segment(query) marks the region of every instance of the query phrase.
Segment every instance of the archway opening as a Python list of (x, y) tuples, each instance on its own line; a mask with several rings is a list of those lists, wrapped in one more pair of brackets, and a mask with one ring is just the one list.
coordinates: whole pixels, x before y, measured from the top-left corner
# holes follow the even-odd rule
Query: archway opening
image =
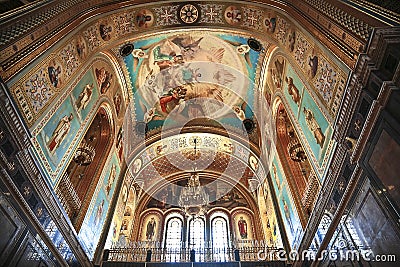
[[(100, 177), (104, 163), (110, 151), (113, 142), (113, 128), (110, 117), (102, 106), (97, 113), (83, 138), (78, 146), (70, 163), (56, 190), (58, 196), (62, 205), (76, 230), (79, 231), (88, 209), (91, 198), (92, 199), (95, 189)], [(109, 194), (110, 192), (106, 187), (106, 193)]]

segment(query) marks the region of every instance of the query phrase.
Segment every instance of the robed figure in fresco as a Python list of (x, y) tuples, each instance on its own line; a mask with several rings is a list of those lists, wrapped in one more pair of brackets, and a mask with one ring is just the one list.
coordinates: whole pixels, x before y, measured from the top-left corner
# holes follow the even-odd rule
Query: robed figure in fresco
[(156, 221), (155, 220), (153, 216), (147, 224), (146, 235), (146, 239), (148, 240), (152, 240), (154, 236), (155, 232)]
[(104, 204), (104, 198), (101, 203), (98, 205), (94, 221), (94, 224), (96, 227), (99, 223), (103, 214)]
[(58, 148), (60, 144), (65, 138), (69, 131), (71, 126), (71, 122), (73, 118), (72, 112), (69, 116), (65, 115), (59, 122), (54, 130), (50, 139), (47, 144), (48, 148), (50, 152), (54, 152), (56, 148)]
[(86, 107), (90, 101), (92, 95), (93, 89), (93, 83), (91, 84), (86, 84), (85, 86), (79, 95), (78, 98), (75, 103), (78, 110), (78, 112), (86, 108)]
[(288, 94), (292, 96), (292, 99), (299, 107), (301, 98), (299, 89), (295, 86), (293, 82), (293, 78), (289, 77), (285, 77), (287, 78), (285, 79), (288, 85)]
[(242, 239), (246, 239), (248, 234), (247, 233), (247, 224), (246, 220), (242, 219), (244, 218), (242, 217), (241, 216), (238, 222), (238, 227), (240, 235)]
[(322, 150), (325, 139), (325, 136), (322, 131), (315, 118), (313, 112), (305, 107), (304, 107), (303, 111), (305, 115), (305, 120), (307, 125), (311, 132), (313, 132), (313, 133), (318, 145), (319, 145)]

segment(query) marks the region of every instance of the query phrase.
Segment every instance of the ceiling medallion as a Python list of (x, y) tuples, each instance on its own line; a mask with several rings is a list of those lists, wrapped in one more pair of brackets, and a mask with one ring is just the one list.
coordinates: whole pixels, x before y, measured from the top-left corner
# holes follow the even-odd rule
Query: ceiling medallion
[(252, 50), (253, 48), (253, 50), (258, 52), (261, 51), (262, 47), (261, 43), (257, 40), (253, 38), (249, 38), (247, 42), (247, 43)]
[(120, 50), (119, 51), (121, 56), (124, 57), (125, 57), (131, 54), (134, 48), (134, 45), (129, 43), (124, 45), (120, 48)]
[(249, 119), (245, 119), (244, 121), (243, 119), (243, 123), (244, 129), (245, 129), (247, 133), (251, 133), (254, 129), (255, 128), (255, 124), (253, 120)]
[(199, 20), (200, 16), (200, 9), (196, 6), (193, 4), (186, 4), (182, 6), (181, 7), (179, 11), (179, 17), (183, 23), (188, 24), (193, 24), (197, 22)]
[(147, 130), (147, 126), (145, 122), (142, 122), (140, 121), (136, 123), (135, 128), (136, 133), (141, 136), (141, 135), (145, 135)]

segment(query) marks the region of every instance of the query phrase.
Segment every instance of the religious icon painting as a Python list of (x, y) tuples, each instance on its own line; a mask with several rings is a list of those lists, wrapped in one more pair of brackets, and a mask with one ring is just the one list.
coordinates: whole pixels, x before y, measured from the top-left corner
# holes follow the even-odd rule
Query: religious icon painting
[(92, 109), (99, 95), (97, 88), (95, 79), (91, 71), (87, 71), (87, 72), (81, 79), (77, 85), (76, 85), (71, 94), (71, 98), (80, 120), (84, 121)]
[(264, 17), (264, 21), (263, 25), (267, 32), (270, 33), (274, 33), (276, 28), (276, 15), (272, 14), (267, 14), (265, 18)]
[(60, 88), (64, 81), (63, 80), (63, 68), (59, 61), (55, 59), (54, 59), (49, 62), (47, 70), (48, 70), (48, 77), (52, 86), (55, 88)]
[(127, 206), (124, 213), (124, 216), (129, 216), (127, 217), (132, 216), (132, 210), (130, 206)]
[(242, 19), (242, 13), (241, 8), (234, 6), (229, 6), (225, 11), (225, 19), (228, 24), (233, 25), (237, 25), (241, 23)]
[(238, 221), (238, 228), (241, 240), (242, 239), (247, 239), (248, 235), (248, 230), (247, 221), (242, 217), (244, 216), (240, 216), (239, 220)]
[(79, 58), (82, 60), (86, 58), (87, 54), (87, 45), (84, 37), (80, 35), (79, 34), (75, 41), (75, 48)]
[(315, 101), (307, 90), (304, 90), (302, 105), (300, 109), (299, 119), (299, 123), (309, 144), (314, 155), (320, 165), (321, 165), (325, 158), (328, 151), (328, 145), (330, 141), (332, 133), (332, 130), (327, 119), (325, 117), (318, 106)]
[(248, 212), (249, 211), (242, 210), (238, 210), (232, 214), (234, 222), (234, 227), (235, 231), (234, 232), (236, 236), (236, 239), (241, 240), (251, 240), (254, 238), (253, 233), (253, 228), (251, 216)]
[(258, 168), (259, 161), (258, 160), (255, 156), (251, 155), (249, 158), (249, 164), (253, 171), (256, 171)]
[(142, 217), (141, 232), (141, 240), (144, 241), (155, 241), (158, 239), (161, 220), (161, 215), (157, 212), (149, 212)]
[(75, 137), (80, 125), (79, 121), (70, 98), (67, 98), (61, 105), (59, 108), (59, 112), (54, 114), (53, 115), (46, 124), (37, 134), (36, 139), (40, 147), (39, 151), (47, 161), (54, 172), (57, 169), (62, 160), (65, 156), (67, 150)]
[(230, 154), (234, 152), (234, 148), (235, 148), (233, 143), (228, 139), (225, 139), (221, 140), (221, 141), (219, 145), (219, 150), (223, 152), (230, 153)]
[(270, 75), (269, 76), (271, 87), (271, 91), (274, 92), (277, 90), (281, 90), (283, 88), (285, 75), (286, 73), (286, 60), (282, 56), (278, 56), (274, 58), (273, 58), (271, 62), (273, 63), (270, 65), (269, 71)]
[(128, 191), (127, 186), (125, 183), (122, 188), (122, 200), (124, 204), (127, 200), (128, 196)]
[(122, 106), (122, 99), (121, 92), (119, 91), (117, 91), (114, 96), (113, 99), (113, 101), (117, 117), (121, 114), (120, 113)]
[(113, 28), (111, 24), (106, 21), (104, 21), (99, 24), (99, 32), (101, 37), (103, 41), (108, 41), (112, 38), (113, 34)]
[(150, 10), (146, 9), (141, 9), (136, 15), (136, 23), (139, 28), (148, 28), (152, 26), (154, 22), (154, 17), (153, 13)]
[(98, 64), (94, 66), (94, 70), (95, 76), (100, 93), (103, 94), (107, 93), (108, 90), (113, 86), (115, 78), (113, 73), (108, 65), (100, 64)]
[(284, 94), (286, 98), (289, 103), (289, 105), (296, 116), (297, 116), (300, 104), (301, 104), (302, 96), (304, 88), (304, 86), (301, 80), (297, 74), (294, 70), (291, 65), (287, 65), (286, 74), (284, 78), (283, 77), (284, 83), (283, 81)]
[(132, 169), (134, 174), (137, 174), (141, 168), (142, 166), (142, 162), (141, 158), (138, 158), (134, 160), (133, 165), (133, 169)]

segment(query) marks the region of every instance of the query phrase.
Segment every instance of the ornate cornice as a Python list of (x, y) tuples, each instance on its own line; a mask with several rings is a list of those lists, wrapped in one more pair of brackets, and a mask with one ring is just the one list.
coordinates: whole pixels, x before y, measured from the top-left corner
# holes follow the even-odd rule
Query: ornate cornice
[[(64, 37), (88, 21), (103, 14), (108, 14), (126, 10), (135, 13), (131, 8), (151, 8), (155, 10), (157, 4), (142, 5), (141, 1), (129, 2), (88, 0), (90, 1), (75, 0), (45, 5), (31, 13), (24, 15), (17, 20), (11, 19), (0, 22), (2, 29), (0, 33), (0, 48), (2, 52), (0, 58), (4, 80), (8, 80), (18, 71), (22, 69), (49, 50), (52, 46)], [(303, 27), (309, 29), (315, 37), (323, 43), (347, 65), (353, 67), (356, 61), (357, 53), (366, 45), (366, 39), (358, 40), (354, 37), (358, 34), (365, 37), (365, 24), (361, 19), (355, 20), (350, 15), (334, 17), (346, 21), (347, 28), (343, 30), (338, 25), (344, 21), (337, 22), (325, 15), (317, 17), (317, 13), (323, 10), (319, 6), (313, 13), (307, 4), (297, 1), (288, 5), (277, 1), (237, 1), (230, 3), (223, 1), (217, 2), (213, 1), (213, 5), (218, 4), (225, 8), (231, 4), (236, 5), (241, 9), (245, 17), (242, 24), (237, 26), (218, 21), (212, 24), (209, 20), (201, 21), (204, 25), (215, 27), (232, 27), (247, 29), (257, 34), (263, 34), (264, 28), (262, 20), (263, 8), (267, 7), (278, 13), (282, 11), (300, 21)], [(159, 25), (148, 29), (152, 31), (165, 29), (167, 25)], [(176, 2), (163, 2), (163, 5), (176, 5)], [(171, 26), (179, 26), (188, 27), (181, 24)], [(137, 32), (137, 27), (133, 26)], [(321, 21), (324, 17), (325, 21)]]
[(38, 233), (40, 237), (59, 262), (64, 266), (68, 266), (67, 262), (63, 258), (59, 251), (57, 250), (52, 241), (44, 230), (35, 214), (31, 209), (26, 201), (12, 180), (6, 169), (0, 168), (0, 173), (3, 180), (6, 184), (13, 198), (19, 205), (22, 209), (24, 213), (28, 218), (31, 225)]
[[(337, 140), (343, 140), (349, 127), (351, 120), (353, 114), (356, 107), (357, 100), (358, 100), (361, 94), (363, 87), (358, 75), (356, 74), (351, 74), (350, 77), (349, 82), (344, 93), (344, 97), (342, 99), (341, 105), (334, 124), (336, 126), (332, 135), (332, 139)], [(358, 60), (365, 62), (365, 57), (361, 56)], [(360, 64), (364, 66), (366, 64)]]

